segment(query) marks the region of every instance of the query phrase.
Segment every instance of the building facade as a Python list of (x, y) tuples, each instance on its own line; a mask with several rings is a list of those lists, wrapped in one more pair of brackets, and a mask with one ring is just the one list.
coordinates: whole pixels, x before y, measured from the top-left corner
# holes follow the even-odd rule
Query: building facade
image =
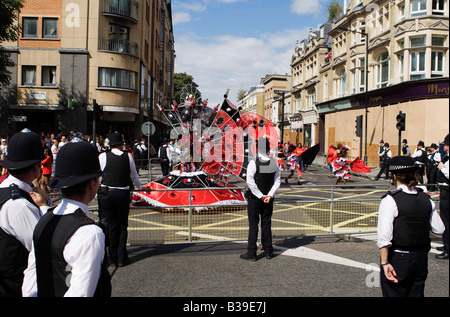
[(10, 53), (16, 65), (11, 71), (13, 76), (9, 87), (3, 87), (2, 93), (9, 95), (8, 133), (12, 134), (25, 127), (37, 132), (60, 132), (67, 133), (72, 129), (89, 135), (93, 128), (93, 100), (101, 106), (102, 112), (96, 123), (97, 133), (106, 135), (117, 130), (131, 138), (140, 136), (140, 127), (144, 121), (163, 122), (159, 117), (156, 105), (169, 103), (173, 95), (174, 60), (175, 56), (170, 1), (162, 0), (26, 0), (17, 21), (23, 30), (17, 42), (2, 44)]
[[(320, 143), (322, 152), (326, 153), (329, 145), (349, 144), (351, 157), (364, 156), (370, 165), (375, 166), (378, 161), (377, 150), (380, 139), (390, 143), (392, 152), (398, 154), (399, 140), (407, 139), (413, 151), (421, 139), (427, 145), (441, 142), (449, 130), (449, 5), (447, 0), (381, 0), (370, 1), (346, 0), (344, 14), (322, 26), (319, 31), (311, 32), (308, 38), (297, 45), (291, 64), (293, 81), (292, 96), (299, 118), (309, 117), (312, 122), (312, 145)], [(396, 117), (401, 112), (406, 114), (406, 130), (400, 133), (396, 126)], [(362, 137), (356, 135), (355, 122), (358, 116), (364, 116)], [(305, 144), (309, 134), (303, 121), (302, 136)]]
[(255, 113), (259, 115), (264, 116), (264, 98), (265, 94), (264, 85), (258, 84), (250, 89), (245, 95), (243, 99), (239, 101), (239, 107), (241, 107), (243, 113)]

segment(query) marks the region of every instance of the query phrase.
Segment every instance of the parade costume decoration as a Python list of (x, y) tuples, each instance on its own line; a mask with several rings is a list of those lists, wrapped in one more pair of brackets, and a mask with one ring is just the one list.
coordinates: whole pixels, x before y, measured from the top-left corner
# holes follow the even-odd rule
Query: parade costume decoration
[(359, 173), (364, 174), (371, 172), (371, 168), (365, 165), (364, 161), (363, 161), (358, 157), (352, 161), (347, 160), (345, 156), (350, 147), (346, 146), (339, 146), (336, 149), (334, 146), (330, 146), (327, 156), (327, 163), (331, 165), (333, 174), (338, 178), (337, 184), (339, 180), (345, 180), (344, 185), (347, 179), (352, 178), (351, 172)]
[(161, 207), (204, 206), (242, 205), (246, 202), (242, 191), (233, 186), (227, 184), (227, 179), (233, 175), (245, 181), (249, 161), (256, 156), (256, 139), (265, 136), (270, 140), (270, 149), (276, 149), (279, 138), (276, 129), (270, 121), (254, 113), (244, 114), (228, 100), (226, 94), (222, 105), (214, 108), (209, 107), (207, 101), (202, 101), (200, 92), (192, 85), (184, 86), (181, 98), (183, 105), (173, 104), (171, 109), (159, 108), (173, 128), (172, 136), (179, 139), (179, 145), (181, 150), (180, 163), (174, 160), (173, 164), (179, 169), (171, 172), (168, 176), (155, 180), (144, 186), (148, 191), (135, 192), (133, 199), (135, 204), (148, 204)]

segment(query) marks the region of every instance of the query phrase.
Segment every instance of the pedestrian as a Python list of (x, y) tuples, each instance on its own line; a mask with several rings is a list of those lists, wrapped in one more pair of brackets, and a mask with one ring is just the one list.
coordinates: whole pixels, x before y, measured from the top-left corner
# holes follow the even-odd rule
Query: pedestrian
[(402, 144), (401, 155), (404, 156), (410, 156), (410, 149), (408, 144), (406, 143), (408, 143), (406, 139), (403, 139)]
[(55, 166), (56, 159), (58, 151), (58, 141), (56, 139), (52, 139), (51, 154), (52, 152), (52, 177), (54, 176)]
[(136, 168), (134, 160), (131, 154), (123, 151), (123, 143), (122, 136), (119, 132), (115, 132), (109, 136), (111, 151), (104, 152), (99, 155), (100, 164), (103, 174), (98, 197), (100, 218), (105, 220), (109, 238), (109, 260), (117, 267), (126, 266), (129, 262), (126, 246), (128, 234), (128, 219), (131, 199), (131, 195), (133, 191), (133, 183), (139, 190), (143, 189)]
[(419, 176), (420, 180), (420, 183), (423, 184), (423, 177), (425, 173), (425, 168), (426, 164), (427, 154), (425, 150), (425, 146), (423, 141), (419, 141), (416, 149), (412, 156), (414, 159), (418, 168), (416, 172)]
[(438, 176), (437, 182), (440, 193), (440, 215), (445, 227), (445, 230), (442, 236), (443, 242), (443, 253), (436, 255), (436, 259), (449, 259), (449, 135), (446, 135), (444, 142), (444, 149), (445, 153), (446, 153), (437, 167), (439, 171)]
[(7, 155), (7, 148), (8, 148), (7, 144), (6, 139), (2, 138), (1, 140), (0, 151), (0, 161), (6, 159)]
[(378, 181), (382, 174), (385, 173), (385, 179), (389, 179), (389, 165), (392, 157), (392, 153), (389, 147), (390, 147), (389, 143), (384, 143), (383, 148), (384, 149), (380, 156), (381, 163), (381, 168), (379, 172), (375, 178), (373, 180)]
[(67, 143), (59, 152), (56, 163), (55, 177), (50, 181), (50, 187), (59, 188), (63, 196), (61, 203), (43, 216), (36, 226), (33, 236), (33, 246), (29, 257), (22, 290), (25, 297), (90, 297), (94, 296), (107, 297), (111, 295), (111, 283), (105, 256), (105, 235), (102, 229), (90, 218), (88, 206), (97, 193), (100, 184), (99, 178), (102, 174), (96, 148), (87, 142)]
[(168, 139), (164, 139), (160, 148), (158, 152), (158, 156), (160, 160), (160, 163), (163, 176), (165, 176), (169, 175), (169, 171), (171, 162), (172, 161), (172, 157), (169, 145), (168, 145), (170, 141)]
[(40, 174), (43, 151), (42, 143), (39, 135), (33, 132), (20, 132), (11, 137), (8, 147), (8, 156), (3, 163), (3, 167), (7, 168), (9, 176), (0, 184), (0, 297), (18, 297), (22, 295), (21, 289), (23, 280), (23, 273), (27, 266), (28, 255), (32, 247), (32, 239), (33, 231), (38, 221), (49, 208), (47, 196), (39, 188), (32, 188), (30, 184)]
[(48, 148), (44, 148), (44, 153), (45, 159), (41, 161), (42, 166), (41, 171), (42, 175), (40, 179), (40, 185), (44, 192), (47, 196), (50, 192), (48, 187), (52, 173), (52, 158), (49, 154), (49, 152)]
[(435, 143), (431, 143), (430, 150), (427, 154), (426, 169), (427, 183), (427, 187), (429, 192), (433, 192), (437, 190), (436, 186), (437, 182), (438, 172), (437, 166), (441, 161), (441, 155), (439, 151), (438, 152), (438, 147)]
[(257, 145), (257, 155), (256, 159), (250, 161), (247, 170), (247, 175), (246, 180), (250, 190), (247, 192), (248, 206), (248, 214), (249, 228), (247, 252), (241, 255), (240, 258), (253, 261), (257, 261), (257, 247), (258, 225), (261, 217), (261, 231), (262, 243), (266, 259), (271, 259), (273, 256), (271, 221), (275, 194), (280, 186), (280, 177), (281, 171), (275, 159), (269, 157), (270, 148), (270, 144), (268, 139), (264, 137), (258, 140)]
[(382, 199), (379, 208), (378, 231), (378, 238), (377, 245), (379, 249), (381, 262), (380, 273), (380, 280), (383, 297), (423, 297), (425, 284), (428, 272), (428, 253), (431, 247), (430, 229), (436, 234), (442, 234), (444, 226), (435, 208), (435, 204), (423, 190), (416, 187), (418, 183), (415, 176), (416, 165), (413, 158), (406, 156), (397, 156), (392, 159), (389, 169), (392, 173), (391, 179), (396, 189), (387, 193)]

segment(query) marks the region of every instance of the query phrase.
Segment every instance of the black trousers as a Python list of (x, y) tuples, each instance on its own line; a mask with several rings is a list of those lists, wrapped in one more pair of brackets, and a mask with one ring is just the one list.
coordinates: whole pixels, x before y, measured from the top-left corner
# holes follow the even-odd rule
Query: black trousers
[(160, 164), (161, 166), (163, 176), (165, 176), (169, 175), (170, 161), (168, 160), (161, 160)]
[(127, 233), (130, 202), (130, 190), (110, 190), (106, 193), (100, 193), (98, 198), (101, 217), (105, 220), (108, 233), (109, 254), (109, 258), (114, 264), (125, 263), (128, 259), (128, 255), (126, 247), (128, 232)]
[(444, 224), (445, 228), (445, 230), (442, 236), (443, 240), (444, 248), (444, 252), (448, 254), (449, 252), (449, 191), (448, 187), (445, 188), (441, 187), (440, 190), (440, 216)]
[(390, 159), (384, 159), (381, 164), (381, 168), (377, 176), (376, 175), (376, 179), (379, 179), (384, 172), (385, 174), (385, 178), (388, 179), (389, 177), (389, 169)]
[(271, 220), (273, 212), (273, 199), (269, 204), (265, 204), (261, 199), (259, 199), (251, 193), (248, 196), (248, 215), (249, 227), (248, 242), (247, 253), (252, 256), (256, 256), (257, 248), (257, 244), (258, 230), (259, 220), (261, 219), (261, 231), (262, 244), (265, 252), (268, 253), (273, 252), (272, 239)]
[(428, 274), (428, 251), (424, 250), (418, 251), (401, 252), (395, 251), (390, 248), (388, 258), (389, 263), (393, 266), (397, 274), (398, 284), (388, 281), (384, 273), (383, 267), (380, 267), (380, 280), (383, 297), (424, 297), (425, 282)]

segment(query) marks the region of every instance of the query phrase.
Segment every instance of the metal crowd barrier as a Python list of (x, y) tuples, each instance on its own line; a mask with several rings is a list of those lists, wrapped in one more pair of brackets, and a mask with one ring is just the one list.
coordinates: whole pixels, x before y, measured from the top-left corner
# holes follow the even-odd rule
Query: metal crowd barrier
[[(329, 188), (329, 195), (321, 198), (305, 200), (289, 200), (275, 199), (272, 221), (272, 232), (274, 238), (290, 238), (304, 236), (335, 235), (361, 233), (373, 233), (377, 232), (378, 210), (382, 195), (387, 189), (387, 185), (340, 185), (290, 186), (294, 188), (320, 191)], [(131, 206), (129, 215), (128, 244), (163, 244), (180, 243), (247, 240), (248, 231), (247, 204), (218, 206), (193, 205), (191, 201), (189, 205), (166, 207), (142, 206)], [(357, 198), (347, 199), (350, 190), (376, 192), (376, 198), (364, 198), (364, 193), (357, 194)], [(94, 204), (90, 207), (91, 215), (95, 217), (98, 207)], [(193, 192), (200, 189), (174, 189), (173, 191), (189, 191), (191, 197)], [(435, 194), (432, 198), (438, 202), (439, 196)], [(247, 189), (242, 187), (232, 189)], [(436, 203), (437, 209), (440, 204)]]

